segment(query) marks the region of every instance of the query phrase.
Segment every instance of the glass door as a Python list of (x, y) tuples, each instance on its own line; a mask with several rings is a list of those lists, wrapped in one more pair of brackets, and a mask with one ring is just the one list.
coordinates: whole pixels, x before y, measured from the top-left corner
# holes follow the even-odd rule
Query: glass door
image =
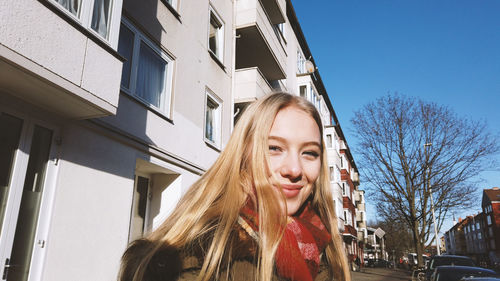
[(41, 265), (39, 250), (45, 248), (45, 241), (40, 234), (40, 224), (44, 222), (43, 204), (46, 199), (48, 175), (52, 150), (53, 130), (28, 119), (15, 116), (4, 112), (0, 112), (0, 231), (0, 249), (1, 267), (0, 280), (15, 281), (24, 281), (33, 280), (33, 271), (37, 272)]

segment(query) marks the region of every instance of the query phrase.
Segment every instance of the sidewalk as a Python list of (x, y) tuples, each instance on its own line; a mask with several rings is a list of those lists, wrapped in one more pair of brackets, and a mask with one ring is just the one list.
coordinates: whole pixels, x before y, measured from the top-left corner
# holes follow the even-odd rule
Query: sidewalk
[(375, 268), (362, 268), (360, 272), (352, 272), (352, 281), (400, 281), (404, 280), (407, 281), (411, 279), (411, 276), (409, 272), (405, 270), (399, 269)]

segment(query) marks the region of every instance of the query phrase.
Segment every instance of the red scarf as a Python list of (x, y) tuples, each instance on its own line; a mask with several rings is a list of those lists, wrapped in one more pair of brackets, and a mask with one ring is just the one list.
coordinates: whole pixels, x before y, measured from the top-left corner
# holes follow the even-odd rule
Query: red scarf
[[(331, 240), (331, 236), (317, 214), (312, 210), (308, 202), (304, 209), (298, 216), (288, 217), (288, 222), (283, 236), (278, 247), (275, 258), (277, 273), (281, 277), (291, 281), (313, 281), (318, 274), (320, 262), (320, 255)], [(255, 239), (258, 229), (258, 215), (251, 202), (242, 208), (241, 216), (245, 222), (239, 221), (243, 228)]]

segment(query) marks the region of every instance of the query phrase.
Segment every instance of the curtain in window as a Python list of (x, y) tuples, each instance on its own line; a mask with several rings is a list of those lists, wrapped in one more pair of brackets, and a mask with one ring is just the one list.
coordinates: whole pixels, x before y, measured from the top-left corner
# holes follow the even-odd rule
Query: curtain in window
[(149, 47), (143, 42), (141, 42), (137, 76), (136, 95), (142, 98), (156, 107), (163, 109), (165, 86), (166, 62), (160, 57)]
[(218, 33), (220, 26), (217, 22), (213, 15), (211, 15), (210, 21), (209, 40), (209, 48), (214, 54), (218, 55)]
[(74, 15), (78, 17), (79, 15), (81, 0), (56, 0), (57, 4), (58, 3)]
[(92, 17), (91, 28), (101, 35), (105, 38), (107, 38), (108, 29), (108, 25), (110, 13), (110, 8), (111, 0), (95, 0)]
[(124, 61), (122, 69), (122, 73), (121, 86), (127, 89), (130, 89), (130, 80), (132, 60), (133, 53), (134, 37), (134, 33), (128, 28), (123, 24), (121, 24), (119, 37), (118, 50), (119, 54), (123, 56), (126, 60)]
[(214, 141), (214, 126), (213, 128), (214, 120), (214, 107), (209, 101), (207, 105), (206, 116), (206, 122), (205, 134), (206, 138), (212, 141)]

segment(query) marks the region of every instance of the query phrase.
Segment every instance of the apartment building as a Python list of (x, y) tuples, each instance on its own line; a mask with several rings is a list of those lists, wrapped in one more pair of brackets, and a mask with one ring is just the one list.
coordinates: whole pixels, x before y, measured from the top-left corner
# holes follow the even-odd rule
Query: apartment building
[(341, 163), (340, 146), (341, 144), (339, 135), (341, 134), (340, 127), (338, 126), (326, 126), (324, 132), (325, 136), (324, 137), (326, 144), (328, 159), (330, 178), (332, 192), (334, 203), (335, 211), (337, 216), (338, 228), (340, 233), (343, 233), (345, 229), (344, 213), (343, 198), (342, 184), (341, 173)]
[(485, 241), (487, 254), (488, 258), (490, 264), (500, 264), (500, 187), (493, 187), (492, 189), (483, 189), (482, 205), (483, 215), (484, 237)]
[(486, 248), (484, 231), (485, 227), (484, 222), (484, 213), (479, 213), (479, 214), (468, 216), (468, 220), (464, 227), (464, 234), (465, 238), (466, 250), (467, 255), (475, 260), (476, 264), (480, 264), (481, 262), (486, 260)]
[(466, 243), (464, 229), (466, 224), (468, 224), (472, 217), (466, 217), (465, 219), (459, 218), (457, 223), (456, 223), (444, 234), (446, 246), (446, 253), (453, 255), (466, 255)]
[(341, 185), (343, 198), (344, 220), (344, 229), (343, 233), (344, 245), (351, 261), (354, 257), (359, 255), (360, 251), (358, 243), (358, 233), (356, 221), (356, 214), (357, 212), (355, 203), (356, 203), (355, 193), (359, 185), (359, 174), (352, 155), (345, 139), (346, 138), (340, 138), (340, 159)]
[[(115, 280), (120, 257), (129, 242), (156, 228), (171, 212), (182, 195), (210, 166), (228, 141), (235, 121), (248, 103), (274, 90), (285, 90), (304, 97), (314, 103), (322, 115), (324, 124), (339, 132), (340, 127), (290, 0), (204, 0), (192, 1), (172, 0), (116, 1), (94, 0), (23, 0), (2, 2), (0, 29), (0, 126), (5, 133), (0, 136), (0, 178), (2, 207), (0, 211), (0, 267), (6, 280), (54, 281), (65, 280)], [(344, 169), (341, 181), (349, 183), (353, 160), (349, 164), (338, 158), (339, 168)], [(337, 155), (346, 154), (346, 145), (340, 133)], [(355, 227), (354, 212), (350, 208), (349, 227)], [(355, 189), (353, 184), (348, 187), (350, 196)]]
[(368, 233), (367, 228), (366, 214), (365, 195), (365, 191), (358, 188), (354, 192), (355, 203), (356, 211), (356, 222), (357, 238), (358, 250), (357, 257), (358, 255), (363, 263), (364, 249), (367, 242)]

